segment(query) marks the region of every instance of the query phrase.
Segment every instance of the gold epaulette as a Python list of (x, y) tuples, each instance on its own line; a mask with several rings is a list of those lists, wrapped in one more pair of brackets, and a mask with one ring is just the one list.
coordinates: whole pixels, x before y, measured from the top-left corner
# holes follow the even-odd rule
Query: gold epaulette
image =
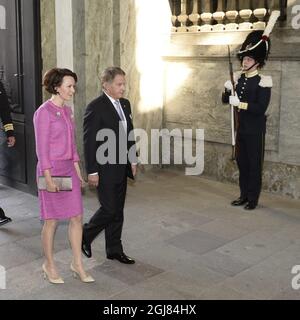
[(4, 127), (4, 131), (6, 132), (12, 130), (14, 130), (13, 124), (11, 123), (9, 124), (7, 124), (2, 127)]

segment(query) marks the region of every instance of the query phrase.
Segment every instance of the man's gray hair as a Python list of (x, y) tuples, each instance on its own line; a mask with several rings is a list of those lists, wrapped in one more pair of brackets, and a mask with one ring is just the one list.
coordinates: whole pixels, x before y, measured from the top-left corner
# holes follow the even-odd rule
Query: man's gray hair
[(102, 88), (104, 83), (111, 83), (117, 75), (121, 75), (124, 76), (127, 74), (119, 67), (107, 67), (102, 73), (100, 77)]

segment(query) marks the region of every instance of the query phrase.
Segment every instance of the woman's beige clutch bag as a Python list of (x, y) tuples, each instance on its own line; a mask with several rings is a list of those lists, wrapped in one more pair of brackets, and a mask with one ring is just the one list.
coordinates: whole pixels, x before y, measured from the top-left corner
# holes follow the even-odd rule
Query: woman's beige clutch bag
[[(72, 178), (69, 176), (52, 176), (52, 178), (54, 182), (58, 187), (60, 191), (72, 191)], [(38, 179), (38, 189), (42, 191), (42, 190), (46, 190), (46, 181), (44, 176), (39, 176)]]

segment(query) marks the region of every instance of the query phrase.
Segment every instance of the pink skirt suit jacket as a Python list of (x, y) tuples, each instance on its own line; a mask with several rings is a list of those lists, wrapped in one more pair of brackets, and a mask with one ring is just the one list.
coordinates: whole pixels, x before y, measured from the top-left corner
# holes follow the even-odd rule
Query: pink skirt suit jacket
[(52, 176), (72, 176), (72, 191), (62, 191), (54, 193), (46, 191), (39, 190), (38, 194), (40, 205), (40, 215), (41, 219), (58, 219), (56, 220), (66, 219), (83, 214), (83, 206), (82, 202), (80, 181), (74, 167), (74, 162), (80, 161), (77, 150), (75, 139), (75, 129), (72, 110), (69, 106), (58, 107), (52, 101), (48, 100), (39, 107), (34, 114), (33, 122), (34, 124), (36, 147), (36, 152), (38, 160), (36, 174), (43, 177), (45, 169), (49, 169)]

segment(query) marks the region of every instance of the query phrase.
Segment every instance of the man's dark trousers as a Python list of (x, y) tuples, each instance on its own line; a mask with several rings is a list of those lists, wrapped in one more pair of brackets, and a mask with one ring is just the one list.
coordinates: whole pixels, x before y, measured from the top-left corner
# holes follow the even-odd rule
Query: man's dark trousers
[(103, 229), (105, 229), (106, 249), (107, 255), (118, 253), (122, 253), (123, 251), (121, 240), (121, 236), (124, 217), (124, 208), (127, 186), (127, 177), (124, 172), (124, 179), (117, 183), (103, 182), (101, 180), (101, 174), (97, 192), (99, 201), (101, 205), (99, 209), (95, 213), (88, 224), (84, 225), (84, 239), (86, 243), (91, 243)]

